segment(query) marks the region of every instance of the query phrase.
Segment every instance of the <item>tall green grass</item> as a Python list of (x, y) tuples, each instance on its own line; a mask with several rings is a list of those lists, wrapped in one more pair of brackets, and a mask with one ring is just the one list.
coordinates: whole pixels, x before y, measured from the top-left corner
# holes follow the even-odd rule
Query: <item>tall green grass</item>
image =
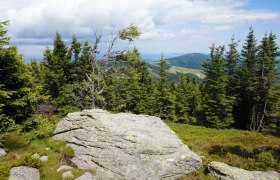
[[(218, 161), (226, 163), (230, 165), (248, 170), (260, 170), (265, 171), (272, 170), (280, 172), (280, 138), (278, 137), (262, 133), (232, 129), (220, 130), (199, 126), (195, 126), (183, 124), (179, 124), (168, 121), (164, 121), (178, 136), (189, 148), (201, 156), (203, 161), (204, 167), (206, 168), (208, 163), (212, 161)], [(200, 172), (199, 174), (203, 176)]]
[[(37, 168), (39, 169), (41, 178), (43, 180), (58, 180), (62, 179), (62, 172), (57, 172), (57, 169), (62, 165), (66, 164), (74, 167), (72, 171), (75, 177), (74, 179), (80, 176), (87, 171), (94, 173), (94, 171), (90, 170), (80, 170), (76, 168), (74, 164), (70, 160), (74, 155), (74, 151), (68, 146), (66, 142), (63, 142), (55, 140), (51, 137), (55, 127), (61, 117), (57, 116), (43, 116), (39, 115), (31, 118), (22, 125), (23, 129), (21, 133), (12, 133), (4, 134), (0, 136), (1, 147), (3, 147), (8, 153), (8, 155), (4, 157), (0, 157), (0, 179), (7, 179), (9, 175), (9, 172), (12, 167), (21, 166), (27, 166)], [(49, 161), (43, 162), (31, 156), (37, 152), (40, 156), (47, 155)]]

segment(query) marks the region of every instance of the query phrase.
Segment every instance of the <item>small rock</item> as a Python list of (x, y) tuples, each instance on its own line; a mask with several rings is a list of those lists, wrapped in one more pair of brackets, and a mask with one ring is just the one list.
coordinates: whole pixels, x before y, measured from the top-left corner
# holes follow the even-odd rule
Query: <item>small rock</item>
[(10, 175), (8, 179), (9, 180), (40, 180), (40, 174), (38, 169), (33, 168), (25, 166), (21, 166), (19, 167), (13, 167), (10, 171)]
[(40, 155), (37, 153), (36, 153), (32, 155), (33, 158), (40, 159)]
[(280, 173), (278, 173), (274, 171), (267, 172), (259, 171), (250, 171), (234, 167), (228, 165), (224, 163), (218, 162), (212, 162), (208, 165), (208, 169), (211, 175), (215, 177), (220, 180), (226, 180), (230, 179), (235, 180), (245, 180), (243, 179), (250, 180), (275, 180), (279, 180), (280, 178)]
[(0, 158), (2, 156), (6, 156), (7, 154), (4, 149), (0, 148)]
[(201, 156), (200, 155), (201, 159), (205, 159), (205, 156)]
[(48, 156), (42, 156), (41, 155), (40, 160), (46, 162), (44, 161), (48, 161)]
[(45, 148), (45, 150), (50, 150), (50, 148)]
[(70, 170), (74, 168), (72, 167), (67, 165), (63, 165), (61, 166), (57, 169), (57, 173), (58, 172), (65, 170)]
[(76, 180), (97, 180), (97, 177), (88, 172), (85, 173), (81, 176), (75, 179)]
[(74, 176), (72, 172), (73, 171), (67, 171), (62, 174), (62, 179), (71, 178), (75, 177)]

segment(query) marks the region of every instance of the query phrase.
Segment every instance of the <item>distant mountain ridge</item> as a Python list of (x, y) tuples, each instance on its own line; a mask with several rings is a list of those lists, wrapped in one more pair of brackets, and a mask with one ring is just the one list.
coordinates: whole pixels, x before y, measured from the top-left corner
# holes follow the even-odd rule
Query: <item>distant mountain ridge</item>
[(191, 53), (187, 54), (171, 58), (166, 59), (167, 63), (171, 66), (186, 67), (186, 68), (199, 69), (203, 69), (202, 63), (203, 64), (208, 58), (209, 60), (210, 56), (202, 53)]

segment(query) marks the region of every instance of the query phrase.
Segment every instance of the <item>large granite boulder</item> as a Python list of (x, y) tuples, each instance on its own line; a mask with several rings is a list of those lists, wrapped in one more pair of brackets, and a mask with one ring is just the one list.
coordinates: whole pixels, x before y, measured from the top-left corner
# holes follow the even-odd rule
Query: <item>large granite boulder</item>
[(274, 171), (269, 172), (255, 171), (249, 171), (242, 169), (230, 166), (224, 163), (213, 161), (215, 162), (211, 162), (208, 166), (208, 169), (210, 173), (210, 175), (215, 176), (217, 179), (222, 180), (279, 180), (280, 178), (280, 173), (278, 173)]
[(20, 167), (15, 167), (11, 168), (10, 172), (10, 176), (9, 176), (8, 180), (40, 180), (40, 174), (38, 169), (25, 166), (18, 166)]
[(96, 171), (96, 176), (103, 179), (173, 179), (189, 173), (201, 167), (202, 163), (201, 158), (180, 141), (172, 130), (162, 122), (160, 118), (143, 115), (125, 114), (127, 113), (112, 114), (106, 111), (98, 109), (86, 110), (80, 112), (70, 113), (60, 121), (54, 133), (54, 139), (67, 141), (75, 152), (75, 157), (71, 160), (81, 169), (92, 169)]

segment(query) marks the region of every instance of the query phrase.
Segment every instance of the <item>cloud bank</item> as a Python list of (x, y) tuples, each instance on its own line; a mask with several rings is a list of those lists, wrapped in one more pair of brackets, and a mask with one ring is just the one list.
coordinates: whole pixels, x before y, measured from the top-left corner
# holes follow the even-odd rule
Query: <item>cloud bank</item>
[[(56, 31), (60, 32), (65, 39), (69, 40), (73, 34), (80, 38), (92, 38), (96, 30), (100, 31), (105, 36), (132, 23), (138, 25), (143, 33), (140, 42), (173, 40), (175, 42), (185, 37), (191, 37), (190, 41), (203, 39), (211, 41), (211, 36), (208, 31), (224, 31), (232, 29), (246, 23), (280, 19), (280, 13), (263, 9), (255, 9), (249, 10), (245, 8), (251, 2), (247, 0), (168, 0), (89, 0), (12, 0), (8, 1), (4, 0), (0, 0), (1, 4), (0, 9), (0, 14), (1, 20), (10, 20), (9, 33), (13, 38), (13, 43), (21, 45), (50, 45)], [(191, 24), (197, 23), (196, 28)]]

